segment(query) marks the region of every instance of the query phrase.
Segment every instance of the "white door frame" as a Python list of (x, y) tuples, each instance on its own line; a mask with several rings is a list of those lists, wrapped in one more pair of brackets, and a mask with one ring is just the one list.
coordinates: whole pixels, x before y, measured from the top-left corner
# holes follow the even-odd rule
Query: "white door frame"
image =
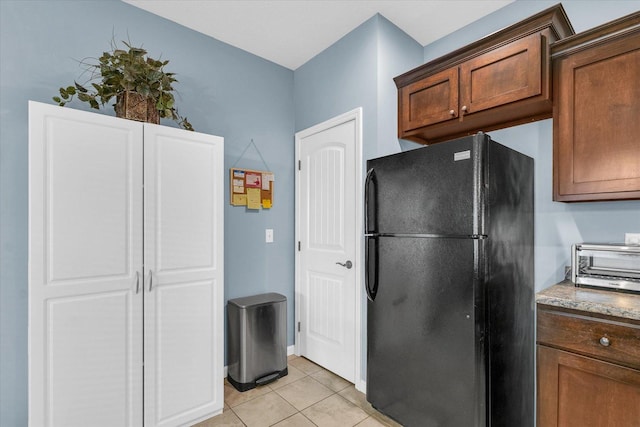
[[(354, 235), (355, 239), (355, 283), (356, 287), (354, 312), (355, 316), (355, 387), (360, 391), (365, 392), (367, 381), (362, 378), (361, 369), (362, 325), (361, 319), (362, 305), (362, 277), (364, 266), (362, 254), (363, 236), (363, 211), (359, 207), (363, 207), (363, 177), (362, 172), (363, 168), (362, 125), (362, 106), (296, 133), (295, 138), (295, 169), (299, 171), (298, 164), (300, 157), (300, 144), (304, 138), (350, 121), (354, 120), (356, 132), (355, 141), (355, 187), (356, 202)], [(300, 230), (301, 219), (299, 203), (301, 199), (300, 175), (297, 171), (295, 178), (296, 195), (295, 200), (295, 291), (295, 355), (301, 355), (299, 346), (300, 336), (297, 326), (300, 321), (300, 294), (301, 290), (300, 269), (300, 253), (297, 246), (301, 239)]]

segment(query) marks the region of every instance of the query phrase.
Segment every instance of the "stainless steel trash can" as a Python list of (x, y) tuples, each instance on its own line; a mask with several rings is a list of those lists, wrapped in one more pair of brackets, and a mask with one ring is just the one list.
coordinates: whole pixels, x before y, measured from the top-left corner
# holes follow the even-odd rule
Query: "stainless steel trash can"
[(227, 304), (228, 348), (228, 380), (238, 391), (245, 391), (276, 380), (288, 374), (286, 347), (286, 297), (276, 292), (257, 295), (229, 300)]

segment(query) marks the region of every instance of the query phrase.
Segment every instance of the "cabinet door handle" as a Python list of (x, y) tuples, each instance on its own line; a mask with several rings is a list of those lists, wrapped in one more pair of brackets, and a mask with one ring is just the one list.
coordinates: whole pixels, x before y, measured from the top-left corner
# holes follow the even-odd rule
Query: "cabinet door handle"
[(450, 111), (449, 109), (449, 113), (451, 116), (455, 116), (455, 110), (451, 109)]
[(600, 338), (599, 342), (602, 346), (607, 347), (610, 345), (610, 340), (606, 337), (604, 336)]
[(135, 293), (138, 294), (139, 292), (140, 286), (139, 273), (140, 272), (136, 271), (136, 289)]
[(461, 109), (464, 113), (468, 112), (468, 108), (465, 104), (464, 107), (463, 105)]
[(153, 291), (152, 290), (153, 282), (152, 284), (153, 278), (152, 270), (149, 270), (149, 292)]

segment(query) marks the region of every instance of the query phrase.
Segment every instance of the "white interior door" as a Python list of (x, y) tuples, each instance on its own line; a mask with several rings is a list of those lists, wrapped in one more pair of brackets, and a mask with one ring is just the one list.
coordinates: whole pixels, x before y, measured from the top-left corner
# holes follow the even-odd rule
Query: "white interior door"
[(223, 407), (223, 187), (223, 138), (154, 125), (145, 124), (145, 215), (145, 253), (144, 257), (145, 269), (145, 426), (168, 426), (190, 424), (221, 412)]
[(142, 422), (142, 295), (141, 288), (142, 244), (142, 126), (137, 123), (65, 108), (31, 102), (29, 108), (29, 425), (34, 426), (139, 426)]
[(359, 254), (360, 230), (360, 200), (358, 188), (361, 158), (360, 139), (361, 110), (356, 110), (296, 134), (296, 148), (299, 167), (296, 206), (298, 249), (296, 263), (296, 301), (298, 329), (298, 350), (300, 354), (352, 382), (356, 382), (356, 368), (359, 364), (359, 327), (360, 305), (359, 296), (360, 258)]

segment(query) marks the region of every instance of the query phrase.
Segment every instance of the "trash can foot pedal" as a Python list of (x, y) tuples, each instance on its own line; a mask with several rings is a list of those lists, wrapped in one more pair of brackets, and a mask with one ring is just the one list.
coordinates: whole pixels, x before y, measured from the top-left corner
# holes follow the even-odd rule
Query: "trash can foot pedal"
[(283, 371), (275, 372), (271, 374), (267, 375), (256, 380), (256, 386), (259, 386), (267, 384), (277, 380), (278, 379), (288, 374), (288, 368), (285, 368)]
[(241, 383), (235, 380), (230, 376), (227, 377), (228, 382), (232, 384), (238, 391), (243, 392), (272, 382), (284, 376), (288, 375), (288, 367), (283, 370), (269, 374), (258, 379), (253, 382)]

